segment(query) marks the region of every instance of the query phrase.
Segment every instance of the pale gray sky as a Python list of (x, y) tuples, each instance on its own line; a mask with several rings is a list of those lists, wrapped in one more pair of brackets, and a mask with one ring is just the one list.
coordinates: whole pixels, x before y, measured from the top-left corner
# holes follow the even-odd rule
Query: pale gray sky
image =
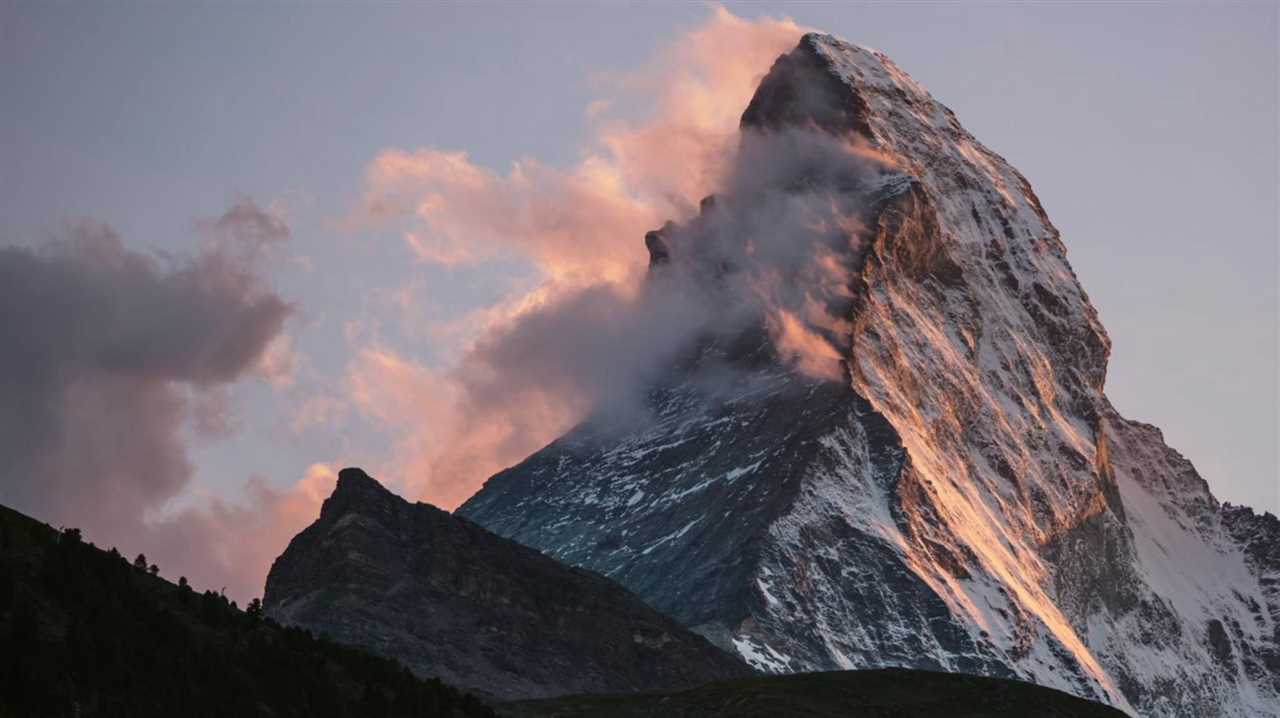
[[(502, 173), (522, 157), (564, 167), (578, 160), (591, 130), (585, 107), (598, 95), (600, 74), (630, 71), (708, 16), (708, 6), (681, 3), (607, 4), (554, 3), (325, 5), (259, 4), (0, 4), (0, 244), (31, 242), (66, 221), (87, 216), (113, 226), (133, 250), (191, 251), (198, 222), (247, 197), (283, 215), (292, 229), (291, 248), (271, 266), (275, 290), (300, 308), (288, 331), (303, 362), (291, 387), (244, 379), (226, 397), (236, 420), (223, 438), (191, 438), (196, 480), (187, 494), (238, 499), (250, 474), (276, 487), (290, 486), (315, 462), (378, 464), (398, 438), (342, 402), (354, 353), (372, 338), (427, 366), (446, 364), (457, 348), (415, 320), (443, 321), (497, 300), (531, 279), (527, 266), (509, 262), (448, 269), (414, 263), (397, 233), (345, 223), (365, 190), (365, 171), (381, 150), (426, 147), (466, 151), (474, 163)], [(1280, 511), (1277, 404), (1277, 164), (1277, 6), (1273, 4), (929, 3), (728, 4), (741, 17), (780, 16), (883, 50), (957, 114), (964, 126), (1026, 174), (1064, 237), (1073, 264), (1115, 343), (1107, 391), (1124, 415), (1161, 426), (1169, 442), (1193, 461), (1221, 499)], [(311, 401), (318, 422), (303, 426), (298, 411)], [(388, 295), (412, 288), (411, 304)]]

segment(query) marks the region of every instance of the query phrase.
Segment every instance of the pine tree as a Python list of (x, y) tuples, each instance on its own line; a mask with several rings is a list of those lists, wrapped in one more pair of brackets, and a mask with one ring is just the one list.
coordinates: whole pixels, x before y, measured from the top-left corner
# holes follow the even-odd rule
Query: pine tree
[(137, 569), (142, 571), (146, 571), (148, 567), (148, 563), (145, 555), (140, 553), (135, 559), (132, 565)]

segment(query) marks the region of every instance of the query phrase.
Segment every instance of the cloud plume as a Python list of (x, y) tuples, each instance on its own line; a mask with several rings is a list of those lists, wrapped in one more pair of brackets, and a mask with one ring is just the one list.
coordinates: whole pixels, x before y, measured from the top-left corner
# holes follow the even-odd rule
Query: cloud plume
[(601, 96), (586, 109), (595, 129), (578, 164), (564, 169), (525, 158), (503, 175), (472, 164), (464, 153), (433, 148), (383, 151), (370, 165), (360, 214), (370, 222), (407, 222), (403, 239), (421, 261), (448, 265), (513, 257), (527, 260), (545, 280), (539, 286), (476, 312), (460, 359), (450, 366), (427, 366), (381, 342), (359, 347), (346, 381), (355, 406), (399, 437), (395, 451), (377, 470), (412, 495), (451, 507), (465, 499), (488, 475), (537, 449), (580, 419), (604, 395), (626, 395), (635, 368), (670, 353), (678, 328), (698, 323), (677, 315), (672, 325), (634, 314), (646, 262), (642, 236), (668, 218), (688, 215), (723, 178), (727, 150), (735, 144), (739, 114), (774, 59), (794, 44), (804, 30), (788, 19), (744, 20), (717, 6), (704, 24), (675, 39), (639, 71), (594, 77)]
[[(269, 289), (258, 268), (271, 246), (288, 239), (288, 228), (277, 218), (246, 199), (199, 227), (205, 240), (190, 257), (162, 258), (131, 251), (112, 228), (88, 221), (72, 226), (34, 247), (0, 247), (0, 370), (0, 453), (5, 462), (0, 501), (51, 522), (85, 527), (90, 538), (144, 551), (205, 581), (225, 585), (240, 580), (239, 567), (227, 566), (220, 556), (240, 528), (211, 525), (233, 510), (223, 506), (166, 513), (162, 510), (188, 486), (194, 471), (187, 452), (188, 430), (200, 435), (226, 434), (230, 426), (227, 386), (256, 370), (268, 346), (279, 337), (292, 307)], [(264, 489), (257, 492), (252, 511), (276, 511), (278, 501)], [(187, 537), (180, 543), (158, 539), (176, 533)], [(236, 584), (243, 595), (258, 588)]]
[[(893, 167), (851, 140), (808, 129), (739, 135), (738, 120), (759, 81), (776, 58), (793, 47), (803, 30), (787, 20), (745, 21), (719, 8), (704, 25), (679, 38), (640, 72), (602, 82), (616, 93), (588, 107), (598, 130), (582, 163), (562, 170), (524, 159), (505, 177), (471, 165), (464, 154), (433, 149), (383, 152), (370, 167), (364, 209), (371, 219), (411, 219), (406, 239), (422, 261), (453, 264), (500, 256), (525, 257), (546, 279), (538, 288), (472, 315), (480, 319), (457, 363), (442, 367), (425, 365), (381, 342), (361, 347), (347, 377), (355, 405), (401, 437), (395, 453), (379, 470), (413, 495), (450, 507), (466, 499), (486, 477), (546, 444), (591, 412), (629, 417), (644, 412), (643, 389), (701, 335), (729, 336), (757, 324), (772, 333), (777, 351), (803, 371), (834, 380), (840, 377), (841, 305), (849, 299), (847, 268), (859, 250), (861, 194), (842, 190), (869, 184)], [(661, 231), (674, 259), (646, 282), (645, 233), (668, 219), (683, 220)], [(629, 103), (655, 109), (637, 120), (610, 114)], [(700, 209), (700, 199), (714, 191), (719, 199)]]
[[(430, 148), (384, 151), (369, 165), (362, 212), (370, 220), (415, 219), (403, 237), (422, 261), (452, 264), (514, 255), (531, 260), (546, 277), (566, 282), (635, 283), (645, 255), (633, 239), (670, 217), (688, 215), (721, 181), (736, 138), (739, 117), (761, 77), (778, 55), (792, 47), (804, 30), (788, 19), (744, 20), (717, 6), (706, 23), (671, 42), (639, 71), (598, 75), (594, 82), (606, 96), (593, 103), (594, 134), (584, 147), (582, 160), (570, 168), (554, 167), (530, 158), (517, 161), (505, 175), (472, 164), (464, 152)], [(628, 114), (626, 108), (645, 108), (638, 115)]]

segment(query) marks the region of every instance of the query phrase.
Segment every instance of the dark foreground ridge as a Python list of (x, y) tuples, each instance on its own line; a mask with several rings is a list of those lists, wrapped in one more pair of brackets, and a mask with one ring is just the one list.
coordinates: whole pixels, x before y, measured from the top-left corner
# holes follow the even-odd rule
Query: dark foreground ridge
[(396, 662), (321, 640), (297, 628), (284, 628), (261, 616), (260, 611), (241, 612), (221, 595), (171, 583), (131, 564), (114, 550), (107, 552), (81, 541), (78, 530), (57, 530), (5, 507), (0, 507), (0, 718), (107, 717), (321, 717), (479, 717), (496, 715), (478, 700), (435, 681), (421, 681)]
[(903, 669), (814, 673), (751, 678), (716, 683), (683, 692), (634, 696), (576, 696), (503, 705), (502, 712), (514, 718), (682, 718), (762, 718), (786, 715), (791, 718), (832, 718), (850, 716), (862, 718), (1039, 718), (1123, 718), (1124, 712), (1061, 692), (1014, 680)]
[(295, 538), (271, 568), (264, 595), (267, 614), (283, 623), (305, 627), (337, 640), (401, 660), (420, 676), (432, 676), (483, 694), (506, 699), (544, 697), (571, 693), (673, 690), (752, 673), (746, 666), (601, 575), (565, 566), (542, 554), (424, 503), (411, 504), (387, 490), (359, 469), (344, 469), (318, 520)]

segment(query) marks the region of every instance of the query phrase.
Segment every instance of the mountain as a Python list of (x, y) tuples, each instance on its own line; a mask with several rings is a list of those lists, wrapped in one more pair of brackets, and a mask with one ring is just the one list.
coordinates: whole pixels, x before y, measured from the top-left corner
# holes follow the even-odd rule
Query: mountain
[[(1020, 678), (1150, 717), (1280, 716), (1280, 533), (1275, 516), (1219, 503), (1191, 464), (1166, 444), (1157, 428), (1122, 418), (1103, 393), (1110, 341), (1067, 259), (1065, 246), (1024, 176), (967, 132), (952, 113), (881, 53), (811, 33), (772, 66), (742, 116), (739, 167), (723, 193), (704, 202), (700, 215), (649, 233), (650, 286), (694, 276), (713, 306), (733, 309), (735, 298), (764, 296), (754, 321), (702, 335), (644, 390), (649, 421), (623, 425), (596, 414), (541, 451), (490, 480), (457, 514), (567, 563), (603, 573), (766, 673), (900, 666)], [(797, 207), (810, 221), (783, 223)]]
[(854, 714), (860, 718), (1002, 718), (1123, 718), (1123, 712), (1054, 690), (1014, 680), (903, 669), (871, 670), (768, 676), (719, 682), (676, 693), (653, 693), (636, 696), (577, 696), (512, 703), (502, 706), (503, 713), (514, 718), (746, 718), (843, 718)]
[(449, 683), (497, 698), (533, 698), (573, 693), (676, 689), (752, 673), (746, 665), (653, 609), (614, 582), (584, 570), (567, 567), (537, 552), (424, 503), (412, 504), (394, 495), (359, 469), (342, 469), (334, 492), (324, 503), (318, 520), (294, 538), (270, 569), (263, 601), (267, 615), (285, 624), (304, 627), (330, 638), (399, 659), (419, 675), (439, 677)]
[(176, 586), (156, 576), (154, 567), (131, 564), (114, 549), (105, 552), (82, 540), (78, 529), (59, 530), (0, 506), (0, 699), (0, 716), (19, 718), (189, 716), (362, 717), (481, 717), (497, 715), (477, 699), (434, 681), (420, 681), (395, 662), (317, 639), (302, 630), (284, 628), (261, 617), (255, 604), (247, 613), (214, 592), (196, 593), (184, 581)]

